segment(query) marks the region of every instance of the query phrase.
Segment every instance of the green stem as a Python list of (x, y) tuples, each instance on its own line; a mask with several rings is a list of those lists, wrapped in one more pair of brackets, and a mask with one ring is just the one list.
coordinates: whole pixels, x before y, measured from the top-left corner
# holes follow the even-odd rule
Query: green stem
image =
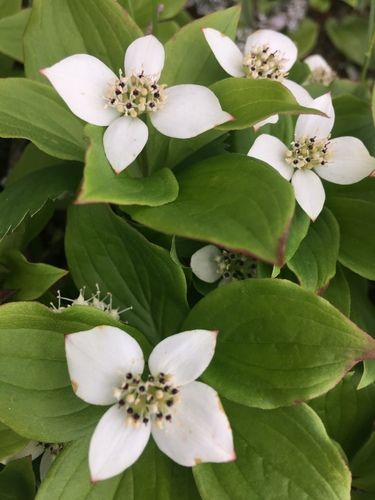
[(152, 0), (152, 29), (153, 35), (157, 37), (158, 29), (158, 0)]
[(366, 51), (363, 65), (361, 75), (361, 81), (365, 81), (369, 67), (375, 41), (375, 0), (371, 0), (369, 20), (368, 33), (368, 42), (367, 51)]

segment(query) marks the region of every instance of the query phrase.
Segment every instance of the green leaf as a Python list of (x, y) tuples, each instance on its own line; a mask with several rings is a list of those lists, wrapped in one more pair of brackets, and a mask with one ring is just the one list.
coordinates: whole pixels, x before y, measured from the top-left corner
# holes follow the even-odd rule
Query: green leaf
[(85, 148), (82, 122), (71, 113), (54, 90), (45, 85), (22, 78), (0, 79), (0, 137), (9, 138), (25, 138), (31, 141), (44, 152), (62, 159), (73, 160), (82, 160)]
[(306, 236), (308, 232), (310, 225), (310, 220), (306, 213), (297, 205), (295, 211), (288, 235), (286, 244), (285, 257), (286, 263), (290, 260), (296, 252), (301, 243)]
[(340, 236), (338, 223), (330, 211), (325, 207), (317, 221), (309, 226), (309, 230), (306, 236), (302, 241), (292, 258), (288, 261), (287, 265), (297, 276), (302, 287), (312, 291), (318, 291), (327, 286), (329, 282), (336, 272), (336, 264), (338, 257)]
[(340, 245), (339, 258), (340, 262), (350, 269), (358, 274), (369, 279), (375, 279), (375, 262), (374, 258), (375, 250), (375, 178), (367, 178), (359, 183), (349, 186), (334, 186), (327, 190), (327, 205), (333, 213), (339, 224), (340, 230)]
[(314, 114), (321, 114), (317, 110), (300, 106), (295, 99), (292, 93), (284, 86), (278, 82), (267, 80), (255, 80), (244, 78), (227, 78), (213, 84), (210, 88), (216, 95), (219, 98), (222, 108), (233, 116), (236, 120), (221, 124), (218, 128), (222, 130), (230, 130), (246, 128), (274, 114), (297, 114), (301, 113)]
[(353, 475), (353, 487), (373, 493), (375, 493), (375, 479), (374, 475), (375, 461), (375, 433), (373, 432), (368, 440), (360, 450), (359, 450), (350, 463), (351, 470)]
[(28, 457), (23, 459), (17, 460), (10, 463), (0, 472), (0, 496), (1, 500), (33, 500), (35, 496), (35, 478), (31, 461)]
[(55, 283), (60, 279), (67, 274), (67, 271), (44, 263), (34, 263), (28, 262), (26, 258), (17, 250), (15, 249), (0, 259), (0, 264), (6, 268), (6, 276), (2, 286), (6, 289), (17, 290), (16, 294), (11, 297), (15, 300), (34, 300), (42, 295)]
[(361, 140), (369, 150), (370, 154), (375, 155), (375, 131), (371, 109), (369, 102), (353, 95), (343, 95), (333, 99), (335, 114), (335, 122), (332, 134), (333, 137), (346, 136), (354, 136)]
[(69, 379), (64, 348), (64, 334), (86, 330), (99, 325), (107, 324), (124, 329), (140, 343), (144, 351), (149, 348), (143, 336), (131, 327), (113, 319), (110, 315), (92, 307), (84, 306), (75, 306), (56, 312), (37, 303), (20, 302), (3, 305), (0, 309), (0, 351), (2, 355), (0, 361), (0, 421), (21, 435), (38, 441), (55, 443), (73, 440), (85, 434), (93, 428), (106, 407), (89, 405), (75, 396)]
[(18, 12), (21, 8), (22, 4), (22, 0), (0, 0), (0, 18), (4, 18), (5, 17), (10, 16)]
[(78, 53), (86, 53), (97, 57), (116, 72), (123, 67), (125, 50), (133, 40), (143, 35), (140, 29), (123, 9), (114, 0), (64, 0), (34, 0), (32, 14), (24, 36), (25, 64), (26, 75), (30, 78), (46, 81), (45, 77), (40, 74), (38, 70), (52, 65), (66, 57)]
[(375, 356), (375, 342), (326, 301), (288, 281), (268, 279), (250, 279), (217, 288), (195, 305), (184, 324), (184, 329), (203, 328), (220, 330), (214, 359), (203, 376), (204, 381), (216, 388), (220, 394), (229, 399), (243, 404), (267, 409), (307, 400), (322, 394), (334, 387), (350, 368), (362, 359)]
[[(152, 22), (153, 8), (153, 2), (149, 0), (119, 0), (119, 2), (129, 13), (137, 23), (137, 24), (143, 28), (148, 29)], [(169, 19), (177, 15), (181, 10), (186, 2), (186, 0), (163, 0), (161, 3), (157, 2), (158, 10), (158, 19), (161, 20)]]
[(293, 215), (294, 197), (290, 184), (263, 162), (237, 154), (225, 154), (189, 166), (177, 174), (179, 186), (179, 194), (176, 201), (157, 208), (133, 207), (126, 209), (135, 220), (162, 232), (179, 236), (206, 241), (247, 254), (251, 253), (260, 258), (272, 262), (281, 262), (286, 229)]
[(346, 454), (350, 457), (357, 451), (369, 435), (372, 429), (372, 425), (375, 418), (375, 384), (357, 391), (358, 378), (354, 373), (350, 373), (332, 390), (323, 396), (310, 402), (310, 406), (316, 411), (322, 420), (329, 435), (342, 446)]
[(237, 6), (227, 9), (221, 10), (190, 23), (185, 26), (170, 40), (165, 45), (166, 58), (165, 65), (160, 80), (163, 83), (170, 85), (192, 83), (204, 85), (210, 85), (226, 75), (216, 60), (202, 32), (202, 28), (213, 28), (220, 31), (231, 38), (235, 37), (241, 9)]
[[(338, 18), (334, 17), (329, 17), (325, 25), (326, 31), (331, 41), (337, 49), (341, 52), (350, 60), (359, 65), (363, 64), (368, 42), (368, 20), (356, 15), (346, 15), (348, 16)], [(373, 54), (370, 67), (374, 67), (375, 58)]]
[(0, 52), (18, 61), (23, 62), (23, 52), (22, 37), (30, 17), (31, 9), (24, 9), (19, 12), (11, 16), (1, 19), (0, 20)]
[[(350, 317), (355, 323), (372, 336), (375, 337), (375, 306), (369, 296), (369, 282), (366, 280), (346, 269), (345, 274), (350, 287), (351, 301), (351, 308)], [(366, 386), (375, 381), (375, 360), (365, 360), (363, 364), (364, 365), (362, 378), (358, 386), (360, 388), (366, 387)]]
[(0, 460), (1, 460), (11, 455), (26, 446), (29, 440), (19, 435), (13, 431), (8, 427), (0, 422)]
[(227, 402), (225, 407), (233, 430), (237, 460), (227, 464), (203, 464), (193, 468), (193, 473), (203, 500), (285, 499), (292, 500), (350, 500), (350, 473), (341, 454), (329, 438), (320, 420), (312, 410), (305, 405), (266, 411), (242, 406)]
[(59, 164), (59, 165), (36, 171), (18, 180), (7, 187), (0, 195), (0, 238), (2, 238), (7, 234), (14, 231), (25, 218), (28, 214), (31, 218), (44, 207), (48, 200), (53, 200), (60, 199), (73, 194), (75, 191), (80, 178), (81, 172), (80, 166), (76, 164)]
[(153, 344), (165, 336), (178, 332), (181, 324), (188, 311), (186, 299), (186, 284), (183, 272), (173, 261), (166, 250), (150, 243), (124, 220), (117, 216), (105, 205), (82, 207), (71, 207), (68, 214), (68, 223), (66, 237), (66, 253), (70, 271), (78, 288), (85, 286), (88, 293), (95, 293), (97, 283), (103, 293), (112, 292), (114, 306), (122, 308), (132, 307), (131, 311), (126, 312), (126, 320), (142, 332)]
[(6, 187), (25, 176), (33, 172), (44, 168), (54, 166), (62, 162), (60, 160), (48, 155), (40, 150), (33, 144), (29, 143), (24, 150), (20, 158), (12, 168), (6, 179)]
[(87, 152), (83, 183), (79, 195), (77, 203), (82, 204), (88, 203), (103, 202), (114, 203), (122, 205), (132, 204), (154, 206), (162, 205), (175, 200), (178, 193), (178, 184), (171, 170), (165, 168), (158, 171), (149, 177), (134, 178), (130, 176), (127, 170), (118, 175), (112, 169), (105, 155), (103, 144), (103, 138), (104, 128), (88, 125), (85, 130), (90, 140), (91, 144)]
[[(337, 262), (336, 272), (335, 276), (331, 280), (328, 286), (322, 295), (322, 296), (338, 309), (344, 314), (349, 317), (351, 308), (351, 297), (349, 285), (347, 280), (342, 266)], [(357, 325), (362, 326), (354, 320), (353, 320)], [(365, 327), (364, 329), (366, 332), (367, 330)]]
[(70, 444), (57, 458), (45, 479), (42, 483), (37, 496), (38, 500), (50, 500), (55, 497), (61, 500), (83, 499), (92, 500), (143, 500), (147, 499), (174, 500), (178, 498), (182, 500), (200, 500), (199, 495), (196, 490), (191, 469), (179, 466), (171, 461), (157, 449), (152, 440), (148, 445), (137, 462), (123, 473), (105, 481), (100, 481), (95, 484), (91, 482), (87, 463), (88, 451), (88, 437)]
[(301, 58), (305, 57), (315, 46), (319, 35), (319, 25), (314, 21), (307, 17), (305, 17), (299, 25), (297, 29), (288, 33), (288, 35), (296, 44), (298, 48), (298, 57)]

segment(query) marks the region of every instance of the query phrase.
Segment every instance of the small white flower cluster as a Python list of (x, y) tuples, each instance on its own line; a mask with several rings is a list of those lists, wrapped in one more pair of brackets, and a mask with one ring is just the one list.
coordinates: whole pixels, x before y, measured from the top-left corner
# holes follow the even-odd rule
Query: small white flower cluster
[[(62, 297), (59, 289), (57, 293), (57, 307), (52, 301), (50, 304), (53, 311), (60, 312), (69, 307), (76, 305), (92, 307), (100, 310), (110, 315), (114, 320), (121, 320), (121, 314), (130, 310), (132, 310), (132, 305), (122, 310), (113, 307), (112, 298), (112, 293), (108, 292), (105, 294), (104, 298), (100, 298), (102, 294), (98, 284), (96, 284), (96, 293), (85, 299), (85, 287), (80, 289), (77, 299), (73, 299)], [(63, 306), (63, 301), (67, 302), (67, 304)]]

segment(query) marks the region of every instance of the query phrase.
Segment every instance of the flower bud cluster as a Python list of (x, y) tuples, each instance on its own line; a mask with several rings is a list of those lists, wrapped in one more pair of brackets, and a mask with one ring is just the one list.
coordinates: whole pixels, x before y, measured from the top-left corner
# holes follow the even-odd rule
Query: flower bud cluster
[(161, 109), (167, 97), (165, 91), (166, 85), (158, 85), (155, 80), (142, 74), (138, 75), (123, 76), (120, 69), (119, 77), (116, 81), (110, 84), (105, 97), (106, 106), (115, 108), (119, 112), (125, 115), (134, 118), (145, 112), (154, 112)]
[(137, 427), (142, 423), (146, 425), (153, 419), (159, 427), (163, 427), (164, 422), (172, 422), (171, 408), (178, 402), (178, 388), (170, 384), (170, 376), (162, 373), (155, 377), (150, 375), (145, 383), (138, 375), (127, 373), (124, 381), (120, 388), (115, 389), (114, 394), (120, 406), (124, 407), (126, 414), (127, 423)]
[(254, 49), (249, 53), (245, 54), (243, 61), (243, 65), (246, 76), (253, 79), (271, 79), (280, 81), (287, 76), (287, 73), (282, 70), (285, 60), (280, 55), (278, 51), (271, 52), (270, 48), (266, 45)]
[(324, 166), (328, 161), (330, 156), (328, 139), (318, 139), (315, 137), (304, 137), (291, 143), (291, 147), (288, 151), (285, 159), (288, 164), (296, 168), (309, 170), (319, 166)]

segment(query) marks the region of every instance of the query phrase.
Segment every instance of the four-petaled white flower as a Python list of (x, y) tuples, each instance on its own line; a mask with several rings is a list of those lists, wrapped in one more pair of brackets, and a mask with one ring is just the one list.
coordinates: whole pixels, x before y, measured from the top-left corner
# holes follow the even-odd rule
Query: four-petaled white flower
[(119, 173), (132, 163), (143, 149), (148, 139), (148, 127), (139, 116), (147, 112), (153, 125), (160, 132), (169, 137), (185, 139), (194, 137), (234, 118), (222, 110), (219, 101), (213, 92), (204, 86), (189, 84), (168, 87), (158, 82), (164, 63), (165, 54), (163, 46), (152, 34), (139, 38), (131, 43), (125, 53), (124, 74), (120, 73), (118, 77), (103, 63), (95, 57), (85, 54), (77, 54), (66, 58), (52, 66), (41, 71), (46, 76), (73, 113), (80, 118), (91, 124), (108, 127), (104, 135), (104, 147), (107, 158), (114, 170)]
[(211, 244), (203, 247), (198, 250), (192, 255), (190, 263), (193, 273), (201, 280), (208, 283), (214, 283), (220, 279), (219, 286), (232, 281), (243, 280), (249, 278), (256, 277), (257, 269), (256, 260), (239, 253), (219, 248)]
[(247, 155), (264, 161), (274, 168), (287, 180), (291, 180), (297, 201), (301, 207), (313, 221), (317, 218), (323, 207), (325, 199), (325, 193), (323, 185), (319, 177), (331, 182), (344, 185), (356, 183), (369, 175), (375, 168), (375, 159), (369, 153), (362, 141), (354, 137), (341, 137), (330, 140), (330, 134), (334, 124), (335, 116), (330, 92), (314, 100), (313, 107), (325, 113), (327, 117), (315, 115), (300, 115), (297, 120), (294, 136), (294, 140), (289, 148), (277, 138), (267, 134), (260, 135), (255, 141)]
[(76, 395), (88, 403), (100, 405), (114, 404), (101, 418), (92, 436), (89, 452), (89, 466), (93, 482), (114, 476), (133, 464), (140, 456), (147, 443), (151, 433), (159, 448), (174, 461), (185, 466), (192, 466), (204, 462), (227, 462), (235, 459), (232, 432), (217, 393), (208, 385), (195, 381), (207, 367), (214, 354), (217, 332), (204, 330), (193, 330), (173, 335), (163, 340), (153, 349), (148, 362), (150, 374), (146, 382), (141, 379), (144, 368), (144, 360), (141, 348), (129, 334), (115, 327), (100, 326), (87, 331), (66, 335), (66, 353), (70, 377)]
[[(230, 75), (234, 77), (245, 77), (253, 79), (268, 79), (279, 81), (292, 93), (299, 104), (305, 106), (311, 106), (313, 99), (304, 88), (293, 81), (287, 79), (288, 72), (297, 60), (297, 47), (291, 39), (284, 35), (273, 30), (263, 29), (256, 31), (248, 36), (243, 54), (231, 39), (215, 29), (205, 28), (203, 32), (206, 39), (217, 60), (223, 69)], [(256, 129), (267, 123), (276, 123), (279, 115), (273, 115), (255, 125)]]
[(307, 56), (304, 61), (308, 66), (311, 72), (307, 82), (316, 82), (321, 84), (325, 86), (329, 86), (335, 79), (337, 75), (335, 71), (331, 67), (323, 57), (317, 54)]

